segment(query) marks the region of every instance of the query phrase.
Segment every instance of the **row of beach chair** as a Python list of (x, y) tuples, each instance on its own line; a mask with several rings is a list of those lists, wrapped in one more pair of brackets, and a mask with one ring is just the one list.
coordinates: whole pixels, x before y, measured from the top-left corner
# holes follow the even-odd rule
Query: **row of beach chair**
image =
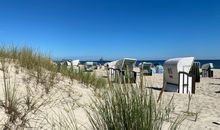
[[(183, 93), (195, 93), (195, 88), (196, 82), (200, 82), (201, 73), (200, 72), (200, 66), (201, 66), (199, 62), (195, 62), (195, 58), (193, 57), (186, 57), (182, 58), (175, 58), (165, 61), (164, 65), (160, 67), (163, 72), (163, 86), (165, 91), (169, 91)], [(109, 74), (110, 78), (112, 81), (121, 82), (125, 82), (136, 83), (137, 71), (134, 70), (135, 65), (137, 61), (136, 59), (128, 58), (124, 58), (124, 59), (111, 62), (106, 64)], [(151, 76), (153, 72), (153, 64), (148, 62), (144, 62), (140, 64), (139, 65), (140, 70), (143, 74), (144, 75)], [(213, 64), (209, 63), (202, 66), (202, 77), (213, 77), (213, 71), (212, 69), (214, 68)]]
[[(195, 88), (196, 82), (200, 82), (201, 73), (200, 72), (200, 64), (199, 62), (195, 62), (195, 58), (193, 57), (184, 57), (182, 58), (175, 58), (165, 61), (164, 65), (157, 65), (155, 68), (152, 63), (148, 62), (144, 62), (139, 64), (139, 71), (135, 70), (135, 67), (137, 60), (132, 58), (126, 58), (107, 63), (105, 65), (108, 71), (107, 70), (108, 74), (110, 80), (114, 82), (127, 83), (136, 83), (137, 77), (137, 75), (141, 73), (145, 76), (152, 76), (153, 73), (163, 73), (163, 88), (165, 91), (169, 91), (183, 93), (195, 93)], [(213, 77), (213, 70), (212, 70), (214, 67), (212, 63), (208, 63), (201, 66), (202, 74), (202, 77)], [(61, 65), (65, 65), (70, 68), (71, 67), (76, 68), (74, 69), (79, 69), (80, 60), (75, 60), (70, 62), (69, 61), (61, 62)], [(93, 62), (86, 62), (84, 65), (84, 70), (89, 72), (94, 70), (98, 67), (97, 63)]]

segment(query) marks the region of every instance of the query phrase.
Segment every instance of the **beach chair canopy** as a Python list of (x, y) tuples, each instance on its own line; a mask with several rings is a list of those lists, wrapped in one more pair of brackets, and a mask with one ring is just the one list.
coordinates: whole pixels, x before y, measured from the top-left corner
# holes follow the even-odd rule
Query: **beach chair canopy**
[(108, 65), (108, 68), (113, 69), (115, 69), (116, 63), (119, 61), (117, 60), (115, 61), (113, 61), (106, 64), (107, 67)]
[(210, 63), (202, 65), (202, 70), (204, 70), (213, 69), (214, 67), (213, 63)]
[(117, 61), (115, 67), (115, 68), (120, 70), (123, 71), (127, 70), (132, 71), (133, 71), (133, 67), (134, 68), (137, 61), (136, 59), (129, 58), (125, 58), (121, 60), (119, 60)]
[(86, 62), (85, 65), (89, 66), (93, 66), (93, 62)]
[(71, 66), (71, 62), (69, 61), (63, 61), (62, 60), (61, 65)]
[(179, 72), (182, 72), (189, 73), (194, 62), (194, 57), (187, 57), (183, 58), (178, 58), (170, 59), (166, 61), (165, 60), (164, 67), (164, 77), (165, 82), (167, 82), (173, 84), (179, 84)]
[(148, 66), (152, 67), (153, 65), (153, 63), (149, 62), (142, 62), (144, 63), (140, 63), (139, 66)]
[(144, 63), (140, 63), (139, 66), (140, 67), (144, 70), (150, 70), (153, 66), (154, 65), (150, 62), (142, 62)]
[(72, 63), (72, 66), (78, 66), (80, 62), (80, 60), (74, 60), (70, 63)]

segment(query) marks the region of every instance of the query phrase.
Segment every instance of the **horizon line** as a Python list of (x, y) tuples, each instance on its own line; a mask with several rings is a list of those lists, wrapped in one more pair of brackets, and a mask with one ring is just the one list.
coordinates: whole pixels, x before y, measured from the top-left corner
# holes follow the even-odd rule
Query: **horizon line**
[[(101, 59), (101, 58), (97, 59), (99, 58), (53, 58), (53, 60), (74, 60), (89, 61), (100, 61)], [(144, 59), (140, 58), (133, 58), (136, 59), (139, 61), (165, 61), (169, 59), (172, 59), (170, 58), (158, 59), (154, 58), (156, 59), (146, 59), (142, 58)], [(220, 59), (214, 58), (198, 58), (200, 59), (195, 59), (195, 61), (200, 60), (220, 60)], [(115, 59), (111, 58), (113, 59), (109, 58), (110, 59), (106, 58), (107, 59), (103, 58), (102, 59), (104, 61), (112, 61), (120, 59), (124, 59), (122, 58), (113, 58)], [(123, 58), (127, 58), (129, 57), (125, 57)]]

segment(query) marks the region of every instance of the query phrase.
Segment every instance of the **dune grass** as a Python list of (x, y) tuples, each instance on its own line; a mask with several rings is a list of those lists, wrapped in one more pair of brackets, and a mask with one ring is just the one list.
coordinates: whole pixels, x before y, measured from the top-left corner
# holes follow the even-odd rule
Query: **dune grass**
[(26, 68), (30, 70), (31, 69), (37, 70), (40, 67), (42, 67), (48, 70), (51, 70), (51, 67), (53, 67), (53, 65), (50, 57), (39, 52), (31, 48), (27, 47), (17, 47), (13, 45), (9, 45), (11, 46), (1, 46), (0, 49), (0, 57), (2, 58), (6, 58), (10, 60), (16, 60), (21, 66)]
[(93, 87), (95, 90), (98, 89), (105, 88), (107, 85), (107, 80), (101, 77), (99, 77), (93, 72), (86, 72), (82, 70), (76, 70), (71, 68), (69, 69), (68, 70), (67, 66), (63, 65), (60, 66), (60, 71), (63, 75), (68, 77), (72, 80), (74, 79), (79, 81), (87, 86)]
[(16, 85), (16, 81), (12, 84), (10, 79), (11, 78), (5, 75), (8, 75), (8, 67), (4, 64), (6, 63), (5, 59), (1, 59), (0, 61), (1, 65), (1, 70), (3, 74), (3, 91), (4, 97), (2, 101), (0, 103), (0, 108), (1, 110), (2, 108), (7, 116), (5, 120), (4, 118), (4, 124), (0, 128), (6, 130), (10, 130), (15, 129), (17, 130), (27, 128), (31, 128), (30, 121), (36, 122), (34, 121), (38, 120), (36, 116), (31, 116), (33, 115), (37, 115), (43, 111), (39, 110), (48, 103), (48, 99), (43, 99), (39, 96), (40, 97), (35, 97), (32, 95), (30, 87), (25, 87), (27, 92), (23, 96), (19, 95), (18, 91), (16, 91), (20, 88)]
[[(152, 91), (144, 91), (143, 93), (139, 86), (133, 85), (129, 85), (121, 84), (119, 85), (115, 85), (111, 90), (106, 93), (102, 99), (98, 99), (93, 102), (96, 105), (92, 107), (92, 112), (88, 112), (89, 118), (94, 130), (123, 130), (158, 130), (162, 129), (163, 124), (167, 121), (167, 116), (168, 118), (171, 112), (167, 110), (172, 109), (170, 103), (166, 106), (161, 105), (161, 103), (157, 103), (155, 99)], [(173, 129), (178, 129), (178, 125), (182, 122), (176, 122), (169, 127)]]
[[(45, 78), (44, 75), (46, 69), (51, 75), (49, 76), (50, 80), (50, 85), (53, 85), (53, 79), (55, 79), (57, 73), (59, 72), (63, 75), (68, 77), (72, 80), (77, 80), (84, 84), (88, 86), (92, 86), (96, 89), (105, 87), (107, 84), (106, 80), (101, 77), (97, 77), (95, 73), (89, 73), (82, 71), (75, 70), (71, 68), (67, 68), (67, 66), (63, 65), (55, 65), (51, 59), (50, 56), (41, 53), (31, 48), (27, 47), (17, 47), (13, 45), (9, 45), (11, 46), (1, 46), (0, 49), (0, 58), (11, 60), (14, 60), (14, 62), (18, 62), (20, 66), (32, 71), (32, 75), (36, 78), (37, 84), (42, 83)], [(49, 91), (47, 87), (45, 90), (47, 94)]]
[(88, 112), (88, 116), (94, 130), (104, 130), (102, 129), (109, 130), (160, 130), (164, 127), (164, 123), (169, 124), (169, 129), (175, 130), (178, 129), (181, 124), (186, 118), (185, 114), (179, 116), (173, 121), (170, 120), (171, 115), (174, 110), (173, 101), (173, 96), (167, 104), (161, 100), (158, 103), (153, 93), (152, 89), (144, 89), (143, 82), (143, 75), (141, 71), (140, 78), (140, 84), (124, 83), (115, 83), (117, 84), (109, 83), (111, 88), (107, 92), (103, 94), (101, 98), (97, 98), (93, 100), (93, 104)]

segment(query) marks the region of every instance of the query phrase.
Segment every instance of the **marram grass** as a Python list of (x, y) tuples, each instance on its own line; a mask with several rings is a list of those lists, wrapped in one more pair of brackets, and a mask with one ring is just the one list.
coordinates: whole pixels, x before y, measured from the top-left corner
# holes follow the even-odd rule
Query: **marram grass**
[[(110, 90), (104, 95), (102, 99), (97, 99), (93, 101), (94, 105), (95, 106), (91, 106), (91, 111), (88, 112), (89, 119), (92, 125), (94, 130), (162, 130), (163, 124), (167, 121), (167, 117), (170, 115), (171, 111), (166, 111), (172, 109), (170, 103), (166, 106), (163, 106), (162, 103), (157, 103), (154, 97), (152, 90), (145, 90), (144, 92), (136, 85), (131, 85), (119, 84), (113, 86), (111, 90)], [(177, 129), (182, 120), (176, 120), (176, 122), (170, 124), (170, 129)]]
[[(73, 69), (69, 69), (65, 66), (54, 65), (50, 57), (50, 56), (43, 54), (31, 48), (27, 47), (18, 47), (13, 45), (7, 46), (2, 46), (4, 45), (0, 46), (0, 58), (13, 60), (19, 63), (19, 65), (23, 67), (36, 72), (36, 76), (37, 82), (38, 83), (42, 82), (40, 81), (43, 77), (44, 70), (42, 69), (46, 69), (47, 70), (53, 74), (50, 78), (54, 79), (55, 75), (54, 74), (59, 72), (65, 76), (69, 77), (72, 81), (74, 79), (79, 81), (88, 86), (92, 86), (95, 88), (93, 89), (101, 88), (105, 87), (107, 83), (106, 80), (100, 77), (98, 77), (93, 73), (89, 73), (82, 71), (78, 71)], [(53, 84), (52, 81), (51, 84)]]

